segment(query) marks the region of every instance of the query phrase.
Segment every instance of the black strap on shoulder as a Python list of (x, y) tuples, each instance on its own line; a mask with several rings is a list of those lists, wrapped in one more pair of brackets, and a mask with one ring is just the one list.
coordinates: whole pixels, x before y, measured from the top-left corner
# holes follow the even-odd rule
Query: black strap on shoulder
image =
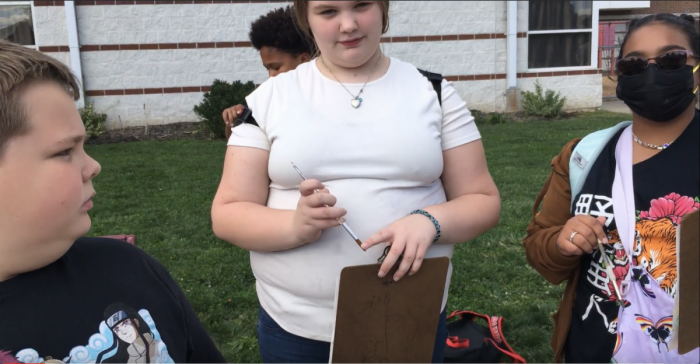
[(440, 106), (442, 102), (441, 97), (441, 85), (443, 78), (444, 77), (440, 74), (434, 73), (420, 69), (418, 69), (419, 72), (429, 80), (432, 84), (434, 89), (437, 94), (438, 99)]
[[(438, 101), (440, 105), (442, 104), (441, 93), (441, 84), (444, 77), (440, 74), (434, 73), (420, 69), (417, 70), (429, 80), (432, 84), (435, 91), (437, 95)], [(259, 127), (255, 119), (252, 115), (252, 112), (249, 108), (245, 107), (241, 113), (238, 118), (234, 123), (233, 128), (244, 123), (250, 124)]]
[(237, 119), (234, 123), (233, 127), (235, 127), (244, 123), (250, 124), (259, 127), (255, 119), (252, 115), (252, 111), (248, 108), (244, 106), (243, 110)]

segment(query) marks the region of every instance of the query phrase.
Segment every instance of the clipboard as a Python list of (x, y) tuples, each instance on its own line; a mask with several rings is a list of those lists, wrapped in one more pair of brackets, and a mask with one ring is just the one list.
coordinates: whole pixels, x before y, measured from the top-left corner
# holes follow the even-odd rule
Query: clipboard
[(673, 350), (677, 347), (679, 354), (683, 355), (700, 347), (700, 291), (698, 287), (700, 280), (700, 251), (699, 247), (700, 241), (700, 209), (683, 216), (676, 232), (677, 242), (676, 252), (677, 256), (678, 288), (674, 299), (673, 328), (669, 349)]
[(425, 258), (418, 272), (411, 276), (406, 275), (396, 283), (393, 279), (393, 275), (399, 267), (398, 261), (382, 279), (377, 276), (380, 264), (346, 267), (341, 272), (337, 286), (336, 301), (336, 317), (330, 356), (330, 363), (376, 363), (380, 362), (399, 363), (431, 363), (450, 259), (446, 257)]

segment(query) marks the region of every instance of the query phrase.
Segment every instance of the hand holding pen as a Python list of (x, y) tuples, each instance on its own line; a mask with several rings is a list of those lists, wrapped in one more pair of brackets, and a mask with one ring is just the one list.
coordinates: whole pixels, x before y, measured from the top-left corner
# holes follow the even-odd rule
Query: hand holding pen
[(297, 206), (297, 213), (294, 219), (295, 229), (302, 243), (309, 243), (317, 240), (320, 236), (323, 229), (330, 227), (341, 225), (360, 247), (362, 243), (347, 224), (343, 218), (347, 212), (345, 209), (334, 206), (337, 201), (335, 197), (325, 187), (321, 182), (313, 179), (307, 179), (295, 164), (291, 163), (293, 167), (304, 181), (300, 185), (300, 192), (302, 196)]

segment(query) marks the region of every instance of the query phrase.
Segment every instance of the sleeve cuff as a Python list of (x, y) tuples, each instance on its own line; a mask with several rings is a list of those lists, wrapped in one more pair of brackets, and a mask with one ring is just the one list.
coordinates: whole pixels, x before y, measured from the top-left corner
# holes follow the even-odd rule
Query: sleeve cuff
[(264, 131), (258, 127), (248, 124), (242, 124), (233, 129), (227, 145), (234, 146), (251, 147), (270, 151), (271, 147), (270, 141)]
[(442, 142), (442, 150), (444, 151), (466, 144), (470, 143), (477, 140), (480, 140), (481, 138), (480, 132), (477, 129), (468, 134), (452, 140)]

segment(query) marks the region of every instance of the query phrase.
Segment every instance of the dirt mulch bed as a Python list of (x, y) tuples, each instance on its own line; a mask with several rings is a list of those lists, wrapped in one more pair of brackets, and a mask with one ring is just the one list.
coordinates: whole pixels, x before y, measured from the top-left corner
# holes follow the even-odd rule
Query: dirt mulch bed
[(617, 78), (614, 76), (603, 75), (602, 78), (603, 96), (604, 98), (611, 97), (616, 97)]
[[(210, 140), (215, 139), (210, 132), (205, 129), (203, 124), (199, 122), (183, 122), (161, 125), (155, 125), (108, 130), (103, 134), (99, 136), (89, 138), (85, 144), (94, 145), (122, 143), (145, 141), (161, 141), (182, 140), (186, 139), (195, 140)], [(529, 116), (522, 112), (512, 113), (507, 115), (507, 122), (524, 122), (541, 120), (544, 118)], [(489, 124), (491, 123), (485, 120), (491, 113), (484, 113), (477, 110), (470, 110), (477, 119), (477, 122), (484, 122)], [(560, 116), (550, 120), (561, 120), (570, 119), (576, 117), (579, 113), (567, 113), (563, 112)]]
[(498, 113), (482, 112), (478, 110), (470, 110), (476, 121), (477, 125), (486, 124), (486, 125), (491, 124), (516, 123), (538, 121), (546, 120), (553, 121), (558, 121), (571, 119), (581, 115), (581, 112), (563, 112), (558, 116), (554, 118), (546, 118), (538, 116), (530, 116), (522, 111), (510, 113)]
[(558, 117), (554, 118), (545, 118), (537, 116), (530, 116), (523, 112), (519, 112), (513, 113), (508, 115), (510, 119), (514, 122), (528, 122), (532, 121), (553, 120), (563, 120), (575, 118), (581, 114), (580, 112), (566, 112), (562, 111)]
[(88, 139), (85, 144), (97, 145), (102, 144), (121, 143), (141, 141), (164, 141), (188, 139), (203, 140), (208, 140), (212, 139), (210, 133), (203, 128), (203, 124), (199, 122), (183, 122), (161, 125), (153, 125), (145, 127), (133, 127), (109, 130), (99, 136)]

